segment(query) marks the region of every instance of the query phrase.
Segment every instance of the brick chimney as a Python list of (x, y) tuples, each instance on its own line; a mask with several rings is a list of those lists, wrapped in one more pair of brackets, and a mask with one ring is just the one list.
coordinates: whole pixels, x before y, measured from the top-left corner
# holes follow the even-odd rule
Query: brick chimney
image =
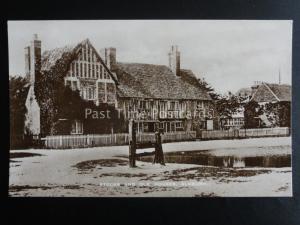
[(100, 54), (103, 58), (105, 62), (105, 63), (108, 67), (111, 70), (113, 70), (115, 64), (116, 66), (116, 48), (112, 47), (108, 47), (110, 48), (105, 48), (100, 50)]
[(25, 104), (27, 111), (25, 116), (24, 127), (24, 133), (32, 135), (39, 135), (41, 130), (40, 115), (40, 108), (35, 95), (35, 88), (34, 88), (36, 77), (40, 74), (41, 66), (41, 42), (35, 33), (31, 42), (30, 46), (25, 47), (25, 72), (28, 79), (29, 76), (30, 85)]
[(171, 49), (168, 55), (169, 55), (169, 66), (172, 71), (176, 76), (180, 76), (180, 52), (178, 50), (178, 46), (174, 45), (170, 47), (172, 48)]
[(24, 50), (25, 56), (25, 76), (28, 81), (30, 81), (30, 46), (26, 46)]
[(31, 43), (30, 47), (25, 47), (28, 49), (29, 57), (26, 57), (26, 52), (25, 55), (25, 62), (29, 63), (26, 65), (25, 63), (25, 70), (26, 68), (27, 67), (29, 67), (30, 79), (30, 83), (33, 85), (35, 83), (36, 77), (40, 74), (41, 66), (41, 42), (38, 38), (38, 34), (34, 34)]

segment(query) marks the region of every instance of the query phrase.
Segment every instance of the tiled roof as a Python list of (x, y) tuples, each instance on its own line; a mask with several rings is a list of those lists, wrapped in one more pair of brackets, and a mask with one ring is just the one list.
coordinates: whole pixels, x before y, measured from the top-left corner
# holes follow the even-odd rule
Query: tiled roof
[(283, 84), (282, 85), (276, 84), (267, 84), (273, 92), (280, 100), (281, 101), (291, 101), (291, 85), (287, 85)]
[(258, 102), (262, 102), (291, 101), (291, 85), (283, 84), (277, 84), (263, 83), (259, 85), (256, 92), (254, 92), (254, 93), (251, 100)]
[[(92, 44), (90, 43), (89, 39), (86, 39), (76, 44), (70, 45), (69, 45), (59, 48), (57, 48), (43, 52), (41, 59), (41, 69), (44, 74), (49, 74), (52, 76), (64, 76), (68, 65), (69, 64), (77, 57), (79, 49), (83, 46), (88, 43), (93, 48), (94, 48)], [(106, 68), (110, 75), (115, 81), (117, 84), (116, 76), (106, 67)], [(104, 66), (106, 66), (102, 59), (96, 50), (94, 49), (98, 57)]]
[(74, 55), (76, 54), (76, 50), (79, 46), (79, 45), (83, 44), (88, 40), (85, 40), (77, 44), (64, 46), (64, 47), (57, 48), (50, 50), (44, 51), (42, 55), (42, 61), (41, 70), (44, 71), (50, 71), (59, 61), (60, 60), (65, 58), (69, 58), (69, 56)]
[[(176, 76), (170, 69), (169, 67), (162, 65), (143, 64), (135, 63), (118, 63), (111, 74), (117, 85), (117, 94), (121, 97), (136, 97), (147, 98), (170, 99), (184, 99), (211, 100), (209, 94), (202, 88), (200, 86), (193, 72), (189, 70), (181, 70), (180, 76)], [(46, 51), (42, 54), (42, 64), (41, 69), (45, 74), (49, 74), (51, 76), (63, 76), (63, 75), (67, 68), (66, 66), (75, 58), (78, 52), (77, 50), (89, 40), (87, 39), (75, 45), (70, 45), (60, 48), (56, 48), (52, 50)], [(99, 55), (100, 60), (103, 61)]]
[(118, 89), (118, 93), (120, 97), (140, 97), (145, 98), (168, 99), (190, 99), (207, 100), (211, 100), (209, 94), (199, 86), (196, 78), (192, 72), (188, 70), (181, 70), (181, 76), (177, 76), (171, 71), (169, 67), (162, 65), (145, 64), (135, 63), (118, 63), (115, 67), (115, 71), (119, 82)]

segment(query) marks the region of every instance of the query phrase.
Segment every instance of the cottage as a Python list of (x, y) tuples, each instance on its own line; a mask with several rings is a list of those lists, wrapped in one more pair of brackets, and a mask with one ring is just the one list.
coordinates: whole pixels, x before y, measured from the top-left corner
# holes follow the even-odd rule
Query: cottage
[(250, 100), (250, 101), (254, 101), (260, 103), (258, 104), (263, 104), (273, 102), (273, 103), (278, 102), (291, 102), (291, 85), (283, 84), (275, 84), (263, 82), (255, 82), (255, 84), (251, 87), (252, 89), (252, 96)]
[[(31, 45), (25, 48), (25, 63), (26, 74), (30, 82), (31, 87), (26, 102), (27, 111), (26, 120), (26, 131), (32, 134), (38, 134), (43, 133), (41, 114), (47, 114), (49, 107), (48, 102), (38, 101), (35, 91), (36, 79), (48, 76), (60, 77), (62, 81), (73, 90), (78, 90), (82, 99), (92, 102), (96, 105), (105, 104), (112, 106), (122, 114), (127, 122), (132, 117), (137, 123), (138, 132), (153, 132), (158, 126), (165, 132), (187, 131), (198, 129), (213, 129), (212, 120), (214, 113), (209, 94), (200, 86), (196, 77), (191, 70), (180, 69), (180, 53), (177, 46), (172, 46), (169, 55), (169, 66), (135, 63), (123, 63), (117, 61), (116, 49), (111, 47), (102, 49), (98, 52), (88, 39), (73, 45), (58, 48), (41, 53), (41, 42), (35, 34)], [(72, 121), (70, 134), (80, 134), (85, 133), (85, 119)]]
[(279, 127), (277, 126), (284, 127), (290, 127), (291, 123), (291, 85), (283, 84), (278, 84), (262, 82), (256, 82), (252, 87), (252, 95), (250, 99), (250, 103), (255, 102), (259, 104), (261, 113), (257, 117), (252, 118), (255, 119), (258, 127)]

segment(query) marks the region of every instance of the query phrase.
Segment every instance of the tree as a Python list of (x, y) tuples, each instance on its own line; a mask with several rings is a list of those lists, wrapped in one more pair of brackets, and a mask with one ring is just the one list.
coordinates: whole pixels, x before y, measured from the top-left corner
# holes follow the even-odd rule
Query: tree
[(216, 108), (219, 113), (220, 117), (225, 118), (232, 118), (232, 115), (241, 111), (242, 102), (240, 98), (240, 97), (233, 95), (226, 95), (224, 96), (219, 96), (219, 97), (216, 101)]
[(24, 129), (25, 115), (27, 111), (26, 108), (25, 104), (29, 87), (27, 80), (25, 78), (18, 76), (14, 76), (9, 78), (9, 93), (10, 115), (10, 126), (11, 148), (14, 148), (21, 144), (20, 143), (20, 142), (24, 133)]
[(245, 128), (257, 128), (263, 125), (258, 122), (260, 121), (259, 116), (263, 114), (263, 110), (261, 106), (256, 102), (254, 101), (249, 101), (244, 107), (244, 116)]
[(206, 82), (204, 78), (203, 79), (199, 78), (198, 81), (199, 84), (201, 88), (205, 90), (208, 93), (212, 99), (213, 100), (218, 100), (220, 96), (221, 95), (217, 94), (212, 86)]
[(216, 112), (215, 116), (218, 117), (218, 120), (222, 118), (232, 118), (232, 114), (238, 113), (242, 111), (243, 103), (246, 99), (245, 97), (237, 96), (229, 92), (225, 95), (222, 95), (215, 92), (214, 88), (210, 85), (203, 79), (198, 79), (199, 84), (201, 88), (202, 88), (209, 94), (213, 101), (213, 107), (215, 112)]
[[(104, 103), (97, 105), (92, 101), (84, 100), (80, 95), (79, 90), (72, 90), (69, 86), (65, 86), (63, 81), (58, 79), (54, 79), (50, 76), (43, 76), (38, 85), (37, 94), (40, 101), (41, 109), (41, 117), (43, 129), (43, 135), (69, 134), (71, 129), (72, 122), (75, 120), (79, 120), (84, 122), (84, 132), (89, 134), (98, 133), (110, 133), (112, 129), (116, 132), (121, 131), (125, 127), (123, 115), (119, 115), (119, 113), (114, 106)], [(86, 108), (93, 112), (110, 111), (109, 117), (103, 118), (90, 117), (86, 118)]]
[(278, 102), (272, 103), (270, 102), (265, 105), (263, 109), (266, 116), (269, 121), (272, 125), (274, 127), (290, 127), (291, 123), (291, 106), (290, 102)]

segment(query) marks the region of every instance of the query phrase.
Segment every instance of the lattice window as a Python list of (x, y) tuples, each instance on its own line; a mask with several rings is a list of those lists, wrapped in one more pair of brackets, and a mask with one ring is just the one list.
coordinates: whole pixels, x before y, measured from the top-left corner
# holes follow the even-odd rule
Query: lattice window
[(101, 102), (105, 102), (106, 101), (105, 94), (105, 83), (99, 82), (98, 83), (98, 98)]
[(113, 83), (107, 83), (106, 85), (107, 101), (108, 102), (110, 102), (111, 103), (115, 101), (115, 92), (116, 94), (115, 84)]

